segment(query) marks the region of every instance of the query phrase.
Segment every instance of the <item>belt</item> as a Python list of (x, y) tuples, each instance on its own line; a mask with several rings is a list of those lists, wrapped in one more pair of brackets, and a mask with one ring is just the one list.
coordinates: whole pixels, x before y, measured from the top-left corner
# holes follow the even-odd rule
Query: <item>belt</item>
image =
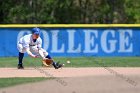
[(29, 46), (35, 46), (37, 45), (33, 45), (29, 44)]

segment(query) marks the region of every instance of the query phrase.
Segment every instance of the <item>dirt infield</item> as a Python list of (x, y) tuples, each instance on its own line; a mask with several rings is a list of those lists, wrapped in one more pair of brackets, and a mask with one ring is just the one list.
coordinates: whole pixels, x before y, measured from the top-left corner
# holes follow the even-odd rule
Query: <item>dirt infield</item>
[[(65, 68), (56, 70), (53, 68), (26, 68), (23, 70), (19, 70), (15, 68), (0, 68), (1, 73), (0, 74), (0, 78), (13, 77), (56, 77), (53, 79), (42, 82), (28, 84), (22, 85), (6, 88), (0, 90), (0, 93), (28, 93), (32, 92), (37, 93), (139, 93), (140, 89), (140, 84), (139, 86), (140, 80), (140, 68), (111, 68), (103, 67), (105, 68), (96, 67), (92, 68)], [(17, 90), (18, 88), (18, 92)], [(24, 92), (23, 90), (24, 88)]]
[(97, 75), (95, 76), (106, 75), (112, 75), (116, 73), (116, 74), (131, 75), (140, 75), (140, 68), (120, 68), (122, 67), (118, 68), (119, 67), (113, 68), (102, 68), (98, 67), (94, 68), (90, 67), (86, 68), (64, 68), (56, 70), (57, 69), (51, 68), (40, 68), (36, 67), (38, 68), (26, 68), (23, 70), (19, 70), (16, 68), (0, 68), (0, 78), (9, 77), (75, 77), (90, 76)]

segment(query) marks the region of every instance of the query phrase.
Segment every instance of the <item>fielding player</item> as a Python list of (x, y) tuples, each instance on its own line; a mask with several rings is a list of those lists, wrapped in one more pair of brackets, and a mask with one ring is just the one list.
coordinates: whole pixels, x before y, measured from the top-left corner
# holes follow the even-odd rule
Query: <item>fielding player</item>
[[(48, 52), (41, 47), (42, 45), (42, 39), (40, 37), (40, 29), (38, 28), (33, 28), (32, 30), (32, 34), (29, 34), (22, 37), (20, 39), (17, 43), (17, 47), (19, 51), (18, 60), (19, 60), (18, 63), (18, 69), (24, 69), (22, 61), (24, 56), (24, 53), (27, 52), (27, 54), (33, 58), (38, 58), (38, 55), (42, 57), (43, 61), (45, 59), (52, 59), (48, 53)], [(62, 67), (64, 65), (54, 62), (53, 60), (52, 64), (56, 70), (57, 69), (58, 69)]]

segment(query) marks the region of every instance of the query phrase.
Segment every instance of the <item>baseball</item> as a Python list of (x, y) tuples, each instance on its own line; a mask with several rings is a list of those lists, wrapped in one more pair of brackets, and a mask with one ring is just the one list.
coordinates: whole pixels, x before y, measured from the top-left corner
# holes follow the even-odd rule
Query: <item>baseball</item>
[(67, 63), (69, 64), (70, 62), (68, 59)]

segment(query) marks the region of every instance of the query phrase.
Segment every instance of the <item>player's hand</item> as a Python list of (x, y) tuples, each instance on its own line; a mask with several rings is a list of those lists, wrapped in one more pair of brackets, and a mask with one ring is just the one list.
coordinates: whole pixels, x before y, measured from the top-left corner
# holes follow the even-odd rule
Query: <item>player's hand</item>
[(35, 56), (34, 58), (38, 58), (40, 56), (36, 55)]
[(37, 55), (32, 55), (31, 57), (36, 58), (40, 57)]
[(41, 60), (45, 60), (49, 58), (44, 58)]
[(41, 60), (45, 61), (48, 60), (52, 60), (53, 62), (53, 59), (44, 58)]
[(43, 61), (43, 65), (47, 67), (51, 65), (53, 61), (52, 59), (44, 58), (43, 57), (42, 63)]

